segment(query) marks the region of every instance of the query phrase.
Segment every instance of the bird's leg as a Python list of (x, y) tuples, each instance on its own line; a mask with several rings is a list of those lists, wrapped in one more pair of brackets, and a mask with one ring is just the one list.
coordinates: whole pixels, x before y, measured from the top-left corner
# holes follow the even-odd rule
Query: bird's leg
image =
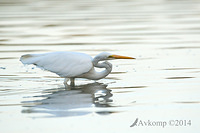
[(75, 79), (74, 78), (70, 78), (71, 83), (70, 84), (71, 87), (74, 87), (75, 85)]
[(68, 84), (67, 83), (69, 80), (69, 78), (65, 78), (64, 80), (64, 84)]
[(64, 85), (66, 90), (70, 90), (70, 86), (66, 83), (69, 81), (69, 78), (65, 78), (64, 81)]

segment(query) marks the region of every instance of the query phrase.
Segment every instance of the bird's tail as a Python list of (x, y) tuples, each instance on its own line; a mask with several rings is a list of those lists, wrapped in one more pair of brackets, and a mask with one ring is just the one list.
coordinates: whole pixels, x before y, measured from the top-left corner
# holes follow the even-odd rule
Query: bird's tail
[(40, 55), (34, 54), (25, 54), (27, 55), (22, 55), (20, 59), (20, 61), (24, 64), (37, 64), (38, 60), (38, 56)]

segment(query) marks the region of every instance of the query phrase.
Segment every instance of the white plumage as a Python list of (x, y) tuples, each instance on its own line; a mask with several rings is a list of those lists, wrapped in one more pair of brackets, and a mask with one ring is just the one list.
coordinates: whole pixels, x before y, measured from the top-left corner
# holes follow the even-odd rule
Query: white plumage
[[(20, 59), (20, 61), (24, 64), (33, 64), (39, 67), (52, 72), (55, 73), (61, 77), (67, 78), (71, 78), (71, 82), (74, 82), (74, 78), (84, 78), (96, 80), (106, 77), (111, 71), (112, 69), (112, 64), (106, 61), (101, 63), (98, 62), (100, 61), (114, 59), (135, 59), (135, 58), (123, 56), (115, 55), (105, 52), (99, 54), (93, 58), (90, 56), (86, 54), (77, 52), (68, 52), (64, 51), (66, 52), (53, 52), (41, 54), (30, 54), (22, 55)], [(95, 71), (94, 67), (102, 68), (106, 69), (101, 72), (99, 72)]]
[(89, 71), (93, 66), (92, 61), (92, 57), (88, 55), (83, 53), (73, 52), (50, 52), (52, 53), (38, 54), (27, 54), (22, 56), (20, 60), (23, 64), (33, 64), (44, 69), (52, 72), (55, 73), (61, 77), (75, 77), (85, 73)]

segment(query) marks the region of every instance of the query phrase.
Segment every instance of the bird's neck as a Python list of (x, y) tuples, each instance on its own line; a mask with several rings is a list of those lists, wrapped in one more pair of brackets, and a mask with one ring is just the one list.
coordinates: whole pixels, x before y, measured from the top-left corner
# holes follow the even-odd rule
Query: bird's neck
[(99, 59), (95, 57), (92, 61), (93, 65), (94, 66), (98, 65), (98, 63), (100, 60)]
[(105, 62), (101, 63), (97, 63), (95, 67), (100, 68), (104, 68), (106, 69), (100, 72), (98, 72), (94, 70), (95, 72), (94, 71), (94, 76), (98, 79), (100, 79), (106, 77), (112, 70), (112, 64), (108, 62)]
[(100, 72), (98, 72), (93, 68), (92, 70), (83, 76), (87, 76), (88, 79), (98, 80), (103, 78), (107, 76), (112, 70), (112, 64), (108, 62), (104, 62), (100, 63), (97, 61), (98, 62), (93, 61), (93, 63), (94, 67), (100, 68), (104, 68), (106, 69)]

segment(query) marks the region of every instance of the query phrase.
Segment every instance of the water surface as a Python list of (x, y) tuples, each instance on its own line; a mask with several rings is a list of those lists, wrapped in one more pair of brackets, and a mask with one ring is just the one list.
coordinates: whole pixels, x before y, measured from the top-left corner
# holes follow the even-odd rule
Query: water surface
[[(7, 1), (5, 0), (0, 2), (0, 128), (0, 132), (4, 132), (8, 133), (15, 132), (25, 133), (30, 132), (84, 132), (124, 132), (156, 132), (193, 132), (199, 130), (200, 95), (200, 14), (199, 0), (181, 1), (177, 0), (173, 1), (167, 0), (129, 0), (125, 1), (115, 0), (109, 1), (95, 0), (91, 1), (87, 0), (82, 1), (78, 0), (45, 1), (33, 0)], [(138, 60), (120, 60), (110, 61), (113, 65), (113, 71), (108, 77), (97, 82), (81, 79), (76, 80), (76, 86), (70, 90), (65, 89), (63, 83), (63, 79), (52, 73), (41, 70), (33, 66), (23, 66), (19, 60), (21, 55), (29, 53), (37, 53), (50, 52), (53, 51), (72, 51), (83, 52), (93, 56), (103, 51), (135, 57)], [(191, 120), (192, 125), (182, 126), (173, 126), (167, 125), (165, 128), (157, 126), (138, 126), (130, 127), (136, 119), (145, 121), (149, 120), (152, 121)]]

